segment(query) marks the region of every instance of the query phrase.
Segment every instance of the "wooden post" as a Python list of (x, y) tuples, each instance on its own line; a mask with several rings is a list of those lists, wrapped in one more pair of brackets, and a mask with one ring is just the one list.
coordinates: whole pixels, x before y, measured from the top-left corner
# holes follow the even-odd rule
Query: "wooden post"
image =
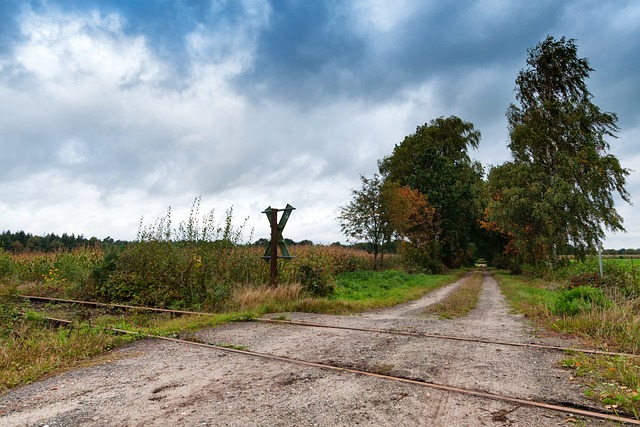
[(270, 286), (275, 287), (277, 284), (277, 253), (279, 233), (278, 226), (277, 215), (278, 209), (271, 209), (271, 241), (270, 264)]

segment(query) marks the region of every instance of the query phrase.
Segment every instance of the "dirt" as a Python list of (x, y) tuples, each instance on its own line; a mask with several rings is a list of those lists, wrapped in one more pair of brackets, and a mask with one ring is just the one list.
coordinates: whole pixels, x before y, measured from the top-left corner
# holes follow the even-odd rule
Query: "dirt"
[[(78, 369), (13, 390), (0, 398), (0, 425), (5, 426), (334, 426), (526, 426), (609, 425), (605, 422), (541, 409), (346, 372), (340, 372), (177, 343), (149, 339), (136, 342), (112, 352), (95, 365)], [(341, 366), (551, 403), (589, 406), (593, 404), (583, 397), (580, 386), (559, 364), (562, 354), (557, 351), (400, 335), (253, 322), (230, 324), (197, 332), (196, 338), (203, 342), (246, 347), (252, 351)], [(486, 274), (478, 306), (465, 318), (450, 320), (421, 316), (422, 308), (444, 297), (462, 282), (457, 282), (428, 295), (418, 301), (389, 309), (349, 316), (338, 316), (296, 313), (279, 314), (290, 320), (336, 325), (475, 337), (503, 341), (571, 346), (577, 344), (554, 338), (537, 336), (525, 319), (509, 311), (494, 279)]]

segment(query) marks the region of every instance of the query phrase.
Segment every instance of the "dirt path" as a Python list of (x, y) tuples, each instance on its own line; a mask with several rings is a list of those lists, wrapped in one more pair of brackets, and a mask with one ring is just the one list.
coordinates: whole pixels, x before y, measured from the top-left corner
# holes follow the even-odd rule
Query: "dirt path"
[[(143, 340), (113, 352), (112, 358), (94, 366), (80, 369), (14, 390), (0, 399), (0, 425), (5, 426), (326, 426), (501, 426), (565, 426), (570, 415), (406, 384), (344, 372), (338, 372), (155, 340)], [(205, 342), (246, 346), (252, 351), (351, 367), (528, 399), (586, 405), (578, 385), (558, 365), (560, 354), (552, 351), (410, 336), (251, 322), (232, 324), (199, 332), (196, 337)], [(287, 319), (344, 326), (391, 329), (466, 336), (518, 342), (545, 342), (534, 337), (522, 318), (509, 312), (494, 279), (486, 275), (478, 307), (465, 318), (454, 320), (420, 317), (421, 308), (443, 297), (460, 283), (453, 284), (416, 302), (386, 310), (352, 316), (335, 316), (287, 313)], [(608, 425), (601, 421), (585, 420), (583, 425)]]

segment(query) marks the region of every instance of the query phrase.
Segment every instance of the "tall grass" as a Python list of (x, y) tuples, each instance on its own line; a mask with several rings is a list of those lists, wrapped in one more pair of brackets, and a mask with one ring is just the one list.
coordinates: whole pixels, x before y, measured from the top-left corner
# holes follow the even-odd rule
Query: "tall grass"
[(0, 338), (1, 345), (0, 356), (0, 392), (15, 386), (36, 380), (44, 375), (76, 364), (130, 340), (130, 338), (86, 326), (60, 329), (47, 327), (36, 317), (31, 317), (20, 321), (13, 329), (12, 333)]
[[(625, 274), (619, 282), (611, 278), (605, 281), (590, 272), (580, 272), (580, 266), (573, 266), (574, 275), (567, 275), (564, 283), (554, 283), (541, 280), (527, 280), (521, 277), (495, 274), (510, 304), (545, 329), (575, 336), (583, 340), (588, 345), (598, 348), (640, 355), (640, 298), (632, 297), (633, 282), (629, 282)], [(639, 384), (640, 368), (637, 357), (616, 357), (593, 355), (572, 355), (563, 360), (563, 366), (573, 369), (576, 376), (580, 377), (586, 387), (586, 394), (613, 409), (640, 418), (640, 390)], [(575, 304), (566, 304), (568, 295), (576, 296), (581, 294), (578, 289), (591, 297)], [(565, 310), (566, 306), (579, 309)], [(607, 300), (600, 298), (606, 294)]]
[[(220, 309), (237, 289), (261, 288), (270, 282), (269, 263), (262, 259), (265, 248), (257, 246), (235, 245), (228, 242), (178, 242), (153, 240), (133, 243), (121, 250), (105, 254), (100, 248), (83, 248), (68, 252), (46, 253), (0, 254), (3, 277), (19, 285), (22, 292), (36, 295), (133, 303), (143, 305)], [(335, 287), (335, 276), (341, 273), (371, 268), (373, 256), (365, 251), (341, 247), (299, 245), (290, 249), (295, 259), (278, 261), (278, 283), (286, 285), (301, 284), (304, 291), (312, 294), (323, 286), (331, 290)], [(398, 265), (398, 256), (386, 256), (386, 263)]]

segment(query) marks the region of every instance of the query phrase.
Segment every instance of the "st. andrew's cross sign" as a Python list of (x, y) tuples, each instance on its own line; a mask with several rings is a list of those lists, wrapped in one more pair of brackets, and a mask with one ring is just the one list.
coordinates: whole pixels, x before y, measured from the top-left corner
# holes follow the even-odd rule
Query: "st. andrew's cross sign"
[[(271, 228), (271, 241), (265, 252), (263, 259), (270, 260), (270, 285), (275, 286), (277, 282), (277, 259), (280, 258), (290, 259), (295, 257), (291, 256), (284, 240), (282, 232), (292, 212), (295, 208), (288, 203), (284, 209), (277, 209), (269, 207), (262, 212), (266, 214), (269, 220)], [(283, 213), (278, 223), (277, 215), (280, 210)], [(281, 256), (276, 255), (279, 247), (280, 249)]]

